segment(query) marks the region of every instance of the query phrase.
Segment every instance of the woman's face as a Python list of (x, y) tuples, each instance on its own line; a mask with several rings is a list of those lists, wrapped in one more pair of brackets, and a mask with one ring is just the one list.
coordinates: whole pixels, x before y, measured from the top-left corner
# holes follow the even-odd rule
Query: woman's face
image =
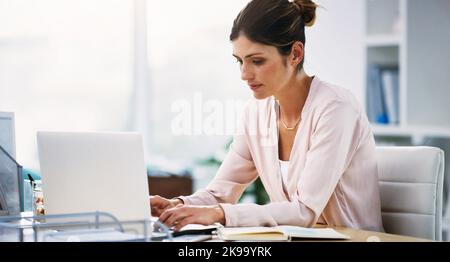
[(281, 56), (276, 48), (276, 47), (253, 42), (251, 41), (245, 36), (241, 34), (237, 39), (232, 42), (233, 46), (233, 55), (237, 60), (240, 65), (241, 76), (242, 80), (246, 81), (249, 87), (253, 92), (256, 99), (263, 99), (271, 96), (275, 96), (284, 89), (292, 76), (295, 69), (287, 64), (286, 57)]

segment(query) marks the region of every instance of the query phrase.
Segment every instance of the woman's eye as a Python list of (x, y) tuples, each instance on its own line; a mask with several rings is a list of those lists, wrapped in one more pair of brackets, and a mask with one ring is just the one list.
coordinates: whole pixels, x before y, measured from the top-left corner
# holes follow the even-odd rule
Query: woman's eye
[(236, 62), (236, 63), (240, 63), (238, 64), (242, 65), (242, 61), (237, 59)]
[(262, 65), (264, 62), (264, 60), (253, 60), (253, 64), (258, 65)]

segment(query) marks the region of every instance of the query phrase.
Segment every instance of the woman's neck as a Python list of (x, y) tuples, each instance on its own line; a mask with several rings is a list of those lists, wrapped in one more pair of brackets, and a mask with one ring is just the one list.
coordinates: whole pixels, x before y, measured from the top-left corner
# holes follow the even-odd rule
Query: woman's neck
[(275, 98), (278, 102), (280, 106), (281, 112), (281, 116), (284, 121), (289, 124), (295, 124), (299, 120), (301, 112), (307, 98), (312, 80), (312, 77), (308, 76), (302, 69), (301, 72), (295, 75), (292, 79), (279, 93), (275, 95)]

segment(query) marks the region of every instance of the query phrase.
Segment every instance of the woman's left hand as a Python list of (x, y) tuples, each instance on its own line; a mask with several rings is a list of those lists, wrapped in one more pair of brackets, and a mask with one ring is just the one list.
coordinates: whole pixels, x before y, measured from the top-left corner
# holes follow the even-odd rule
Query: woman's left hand
[(211, 206), (193, 206), (180, 204), (175, 207), (168, 209), (162, 213), (159, 217), (159, 221), (163, 223), (169, 227), (175, 227), (174, 230), (179, 231), (183, 227), (188, 224), (195, 224), (210, 225), (218, 222), (225, 225), (225, 217), (223, 209), (219, 205)]

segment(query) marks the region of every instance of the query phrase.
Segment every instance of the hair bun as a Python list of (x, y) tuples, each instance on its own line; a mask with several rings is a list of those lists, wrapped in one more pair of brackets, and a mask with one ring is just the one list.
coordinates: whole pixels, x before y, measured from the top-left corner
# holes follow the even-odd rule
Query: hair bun
[(319, 6), (310, 0), (293, 0), (292, 3), (298, 7), (301, 13), (304, 22), (306, 26), (310, 27), (314, 25), (316, 17), (316, 8)]

